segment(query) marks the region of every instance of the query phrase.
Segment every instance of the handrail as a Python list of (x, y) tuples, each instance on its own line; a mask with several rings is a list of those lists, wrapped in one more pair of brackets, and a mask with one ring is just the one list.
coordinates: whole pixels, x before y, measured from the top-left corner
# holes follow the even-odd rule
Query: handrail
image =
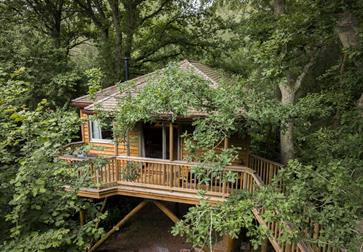
[(257, 159), (259, 159), (269, 163), (272, 164), (279, 166), (283, 166), (282, 164), (271, 160), (265, 158), (255, 154), (250, 153), (249, 155)]
[(273, 161), (269, 160), (256, 155), (250, 154), (249, 157), (248, 162), (248, 166), (255, 171), (256, 171), (256, 173), (264, 183), (268, 185), (271, 184), (273, 179), (281, 168), (282, 166), (283, 165)]
[(85, 144), (84, 143), (83, 141), (78, 141), (76, 142), (72, 142), (67, 144), (63, 146), (63, 149), (67, 149), (65, 148), (81, 145)]
[[(118, 184), (130, 186), (163, 190), (168, 190), (178, 192), (197, 193), (195, 192), (202, 189), (207, 191), (210, 196), (225, 198), (234, 190), (246, 190), (253, 193), (257, 188), (270, 183), (272, 178), (278, 171), (282, 165), (256, 155), (250, 154), (250, 159), (255, 165), (250, 167), (230, 165), (226, 167), (224, 171), (230, 171), (238, 173), (236, 182), (227, 182), (223, 180), (225, 173), (220, 177), (210, 177), (210, 185), (200, 185), (199, 178), (192, 176), (191, 169), (199, 163), (177, 160), (174, 161), (161, 159), (129, 156), (111, 156), (105, 157), (109, 162), (105, 165), (97, 169), (91, 164), (90, 170), (97, 186), (114, 186)], [(269, 238), (276, 251), (298, 251), (302, 252), (313, 251), (317, 251), (302, 241), (286, 243), (278, 242), (281, 230), (278, 227), (276, 222), (266, 222), (262, 219), (260, 210), (254, 209), (253, 212), (259, 223), (272, 231), (272, 236)], [(136, 163), (141, 176), (134, 181), (130, 181), (122, 177), (122, 172), (127, 166), (129, 162)], [(85, 157), (83, 158), (67, 155), (58, 158), (63, 160), (67, 160), (71, 162), (89, 161), (95, 157)]]

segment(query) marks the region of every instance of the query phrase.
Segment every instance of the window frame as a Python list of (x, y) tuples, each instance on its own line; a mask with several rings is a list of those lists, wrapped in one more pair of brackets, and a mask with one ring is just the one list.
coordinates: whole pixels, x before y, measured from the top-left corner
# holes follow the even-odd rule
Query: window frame
[[(93, 127), (94, 123), (92, 122), (97, 122), (97, 124), (101, 132), (102, 132), (102, 129), (98, 121), (88, 120), (89, 132), (90, 142), (93, 143), (101, 143), (110, 144), (114, 144), (114, 139), (105, 139), (93, 138)], [(112, 126), (112, 133), (113, 131), (113, 124)]]

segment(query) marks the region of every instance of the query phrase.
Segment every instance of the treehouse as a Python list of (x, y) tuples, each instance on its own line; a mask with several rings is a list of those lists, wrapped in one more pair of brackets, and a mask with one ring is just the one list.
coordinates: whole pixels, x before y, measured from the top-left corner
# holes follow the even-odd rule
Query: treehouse
[[(105, 157), (106, 163), (100, 167), (95, 168), (90, 161), (90, 171), (94, 184), (79, 191), (79, 196), (97, 199), (103, 199), (115, 195), (136, 197), (149, 200), (141, 203), (127, 216), (125, 221), (151, 200), (166, 214), (174, 221), (178, 221), (177, 217), (159, 201), (165, 201), (189, 204), (197, 204), (201, 201), (198, 192), (204, 189), (207, 200), (214, 204), (223, 202), (235, 190), (245, 190), (252, 192), (262, 185), (271, 183), (273, 177), (278, 171), (281, 166), (280, 164), (252, 154), (250, 150), (249, 136), (236, 134), (224, 140), (217, 148), (239, 147), (239, 153), (235, 160), (219, 175), (210, 175), (209, 184), (203, 184), (198, 177), (193, 174), (192, 169), (199, 164), (187, 161), (188, 155), (184, 134), (186, 132), (193, 132), (193, 121), (208, 116), (204, 111), (190, 110), (187, 114), (174, 120), (166, 113), (157, 114), (151, 122), (139, 121), (133, 129), (128, 131), (125, 140), (114, 139), (112, 120), (101, 123), (92, 116), (100, 111), (111, 114), (115, 112), (119, 102), (130, 96), (135, 96), (148, 85), (150, 78), (157, 78), (161, 72), (158, 71), (141, 76), (129, 81), (133, 88), (125, 91), (119, 90), (117, 86), (108, 87), (96, 93), (93, 99), (88, 95), (77, 98), (72, 101), (73, 105), (80, 109), (80, 117), (84, 120), (81, 128), (82, 142), (69, 145), (69, 150), (78, 145), (89, 145), (87, 152), (83, 153), (65, 155), (60, 158), (70, 163), (89, 161), (98, 156)], [(255, 209), (254, 212), (257, 222), (271, 230), (270, 244), (277, 251), (309, 251), (308, 247), (301, 242), (281, 243), (277, 239), (282, 232), (276, 223), (267, 223), (262, 219), (260, 210)], [(191, 71), (210, 83), (211, 88), (219, 85), (221, 78), (218, 72), (207, 66), (197, 62), (185, 60), (178, 64), (179, 69)], [(233, 172), (236, 176), (235, 181), (227, 181), (224, 177), (228, 172)], [(263, 245), (260, 251), (267, 251), (267, 246)], [(231, 245), (228, 245), (226, 250), (231, 252)]]

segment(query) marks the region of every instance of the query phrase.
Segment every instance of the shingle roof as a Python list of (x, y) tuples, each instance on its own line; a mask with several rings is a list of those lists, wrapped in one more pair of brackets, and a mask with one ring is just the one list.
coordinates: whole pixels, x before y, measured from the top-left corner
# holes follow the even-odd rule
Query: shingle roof
[(118, 89), (116, 85), (115, 85), (108, 87), (97, 92), (95, 96), (95, 99), (90, 99), (92, 98), (88, 95), (85, 95), (74, 99), (72, 100), (72, 104), (78, 107), (80, 107), (82, 108), (107, 97), (113, 94), (118, 91)]
[[(126, 91), (120, 92), (116, 85), (107, 88), (100, 91), (96, 93), (96, 98), (92, 101), (90, 97), (87, 95), (72, 100), (72, 104), (85, 109), (85, 112), (93, 113), (97, 107), (98, 108), (104, 111), (114, 111), (119, 101), (130, 94), (133, 96), (140, 92), (145, 86), (152, 77), (160, 73), (163, 69), (144, 75), (128, 81), (133, 85), (132, 91)], [(221, 75), (218, 71), (198, 62), (188, 60), (184, 60), (179, 63), (180, 69), (190, 69), (202, 77), (211, 82), (211, 86), (218, 86), (221, 80)], [(192, 110), (190, 112), (190, 116), (200, 116), (205, 115), (205, 113)]]

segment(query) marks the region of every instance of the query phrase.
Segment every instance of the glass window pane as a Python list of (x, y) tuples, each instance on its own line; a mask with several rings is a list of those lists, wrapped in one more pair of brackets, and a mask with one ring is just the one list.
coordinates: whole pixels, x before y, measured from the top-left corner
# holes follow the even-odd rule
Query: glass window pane
[(90, 122), (91, 132), (91, 138), (94, 139), (103, 140), (101, 139), (108, 140), (113, 140), (113, 132), (112, 121), (108, 120), (106, 121), (101, 123), (98, 121), (92, 121)]

